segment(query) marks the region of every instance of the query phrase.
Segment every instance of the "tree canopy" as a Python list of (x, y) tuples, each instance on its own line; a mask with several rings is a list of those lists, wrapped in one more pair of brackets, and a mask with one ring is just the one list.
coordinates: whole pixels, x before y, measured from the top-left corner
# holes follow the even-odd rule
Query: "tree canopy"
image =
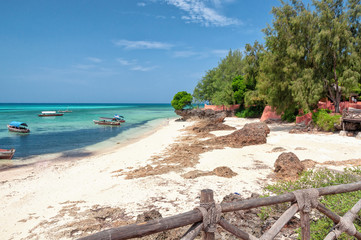
[(360, 0), (312, 0), (311, 4), (306, 6), (301, 0), (280, 0), (280, 6), (272, 8), (273, 22), (264, 29), (265, 39), (264, 46), (256, 41), (252, 44), (246, 44), (244, 57), (239, 50), (230, 50), (227, 56), (219, 62), (218, 66), (206, 72), (205, 76), (200, 80), (194, 90), (193, 95), (198, 102), (206, 102), (219, 105), (228, 105), (238, 103), (248, 106), (260, 106), (267, 104), (275, 108), (278, 113), (295, 112), (300, 108), (307, 112), (316, 108), (318, 101), (322, 98), (327, 97), (334, 103), (336, 112), (338, 112), (341, 99), (346, 98), (353, 92), (361, 92), (361, 53), (361, 7)]
[(176, 93), (172, 101), (171, 100), (171, 105), (173, 106), (175, 110), (180, 110), (188, 106), (191, 107), (191, 105), (193, 98), (191, 94), (186, 92), (187, 91), (182, 91), (177, 93)]
[(232, 87), (232, 83), (233, 79), (237, 76), (242, 75), (243, 62), (242, 53), (238, 50), (234, 51), (230, 50), (227, 56), (223, 59), (221, 61), (218, 66), (208, 71), (204, 77), (200, 80), (194, 90), (193, 95), (197, 101), (202, 102), (208, 102), (212, 104), (223, 105), (230, 105), (236, 103)]

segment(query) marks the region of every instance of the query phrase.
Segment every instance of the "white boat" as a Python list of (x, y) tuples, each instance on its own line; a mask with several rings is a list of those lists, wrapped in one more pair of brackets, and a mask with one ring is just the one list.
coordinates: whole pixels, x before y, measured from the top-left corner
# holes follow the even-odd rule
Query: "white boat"
[(56, 111), (42, 111), (42, 113), (37, 116), (42, 117), (57, 116), (62, 116), (65, 114), (61, 113), (57, 113)]

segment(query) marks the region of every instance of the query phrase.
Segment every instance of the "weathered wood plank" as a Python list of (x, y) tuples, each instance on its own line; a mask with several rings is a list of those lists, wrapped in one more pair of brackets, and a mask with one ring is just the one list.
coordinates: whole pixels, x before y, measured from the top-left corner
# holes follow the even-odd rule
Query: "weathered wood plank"
[[(200, 201), (200, 205), (201, 207), (205, 207), (207, 210), (213, 205), (215, 205), (215, 203), (213, 195), (213, 191), (210, 189), (205, 189), (201, 191)], [(205, 240), (214, 240), (215, 238), (215, 233), (213, 232), (206, 231), (206, 229), (204, 229), (202, 235), (202, 239)], [(204, 222), (203, 225), (205, 224)], [(203, 226), (206, 227), (208, 226)], [(211, 217), (210, 215), (209, 217)]]
[(111, 229), (105, 230), (92, 235), (85, 237), (79, 239), (84, 240), (96, 240), (100, 239), (105, 240), (120, 240), (138, 237), (141, 237), (155, 233), (164, 231), (193, 224), (193, 223), (202, 221), (202, 214), (197, 210), (194, 210), (181, 214), (165, 218), (142, 223), (133, 224)]
[(193, 224), (189, 230), (188, 228), (188, 230), (181, 238), (181, 240), (192, 240), (198, 236), (203, 228), (203, 224), (202, 222), (198, 222), (198, 223)]
[(264, 233), (260, 239), (261, 240), (270, 240), (274, 238), (280, 231), (287, 222), (296, 214), (298, 210), (298, 205), (296, 204), (294, 204), (284, 212), (281, 216), (272, 226), (266, 233)]

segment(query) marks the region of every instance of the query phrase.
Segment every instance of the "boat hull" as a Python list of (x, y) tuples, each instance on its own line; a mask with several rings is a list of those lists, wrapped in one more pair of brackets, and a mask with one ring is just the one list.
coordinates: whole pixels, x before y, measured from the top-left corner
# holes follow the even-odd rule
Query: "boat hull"
[(41, 117), (45, 117), (58, 116), (62, 116), (65, 114), (61, 113), (57, 113), (55, 114), (40, 114), (37, 116)]
[(9, 131), (13, 132), (22, 133), (29, 133), (30, 131), (29, 129), (21, 128), (16, 128), (12, 127), (9, 125), (7, 126)]
[(0, 159), (12, 159), (13, 156), (15, 152), (15, 149), (9, 149), (11, 150), (4, 149), (0, 149)]
[(93, 120), (94, 123), (98, 125), (104, 125), (115, 126), (119, 126), (120, 124), (120, 122), (116, 122), (102, 121)]

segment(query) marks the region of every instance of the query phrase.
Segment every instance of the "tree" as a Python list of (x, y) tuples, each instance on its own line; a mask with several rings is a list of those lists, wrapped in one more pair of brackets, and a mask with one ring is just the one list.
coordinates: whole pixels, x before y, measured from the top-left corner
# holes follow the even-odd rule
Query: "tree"
[(216, 68), (210, 69), (198, 84), (194, 90), (193, 95), (199, 102), (205, 101), (209, 102), (213, 104), (222, 105), (229, 105), (235, 103), (234, 94), (232, 87), (232, 80), (237, 76), (242, 74), (243, 64), (242, 53), (238, 50), (234, 51), (230, 50), (227, 56), (223, 59), (221, 61)]
[(239, 75), (234, 78), (232, 82), (232, 89), (234, 93), (234, 97), (235, 101), (236, 104), (240, 104), (243, 105), (244, 103), (244, 99), (246, 91), (246, 85), (243, 76)]
[[(319, 23), (319, 32), (317, 35), (317, 40), (314, 46), (316, 54), (315, 61), (317, 65), (317, 77), (323, 81), (327, 95), (335, 105), (335, 112), (339, 112), (339, 106), (341, 99), (343, 93), (347, 95), (351, 89), (355, 87), (360, 76), (358, 72), (359, 58), (358, 53), (354, 51), (357, 44), (356, 37), (357, 31), (352, 32), (355, 22), (350, 25), (348, 15), (344, 8), (342, 0), (322, 0), (318, 2), (313, 0), (318, 15)], [(354, 1), (350, 1), (350, 4), (359, 9), (360, 4)]]
[[(346, 14), (342, 0), (313, 0), (314, 12), (307, 7), (299, 0), (292, 0), (290, 4), (281, 0), (281, 6), (273, 8), (272, 12), (274, 16), (273, 25), (265, 28), (267, 50), (263, 58), (259, 80), (259, 89), (266, 97), (268, 103), (276, 109), (278, 113), (295, 108), (301, 108), (308, 111), (315, 107), (320, 98), (327, 95), (334, 103), (336, 112), (338, 112), (342, 94), (347, 94), (355, 85), (360, 76), (357, 70), (359, 63), (359, 57), (354, 48), (358, 45), (350, 29), (354, 29), (354, 35), (358, 35), (359, 23), (356, 19), (359, 12)], [(349, 0), (349, 7), (356, 7), (360, 12), (358, 0)], [(354, 19), (352, 26), (348, 24), (348, 19)]]
[(171, 100), (171, 105), (173, 106), (175, 110), (180, 110), (188, 106), (189, 107), (191, 107), (191, 105), (193, 98), (191, 94), (186, 92), (187, 91), (182, 91), (175, 94), (175, 95), (172, 101)]
[(260, 44), (256, 40), (253, 45), (246, 44), (245, 48), (244, 67), (243, 72), (244, 70), (244, 77), (247, 88), (244, 98), (244, 103), (246, 107), (251, 106), (264, 106), (265, 97), (260, 93), (258, 87), (257, 89), (257, 84), (259, 80), (260, 72), (260, 64), (265, 53), (265, 50), (262, 44)]

